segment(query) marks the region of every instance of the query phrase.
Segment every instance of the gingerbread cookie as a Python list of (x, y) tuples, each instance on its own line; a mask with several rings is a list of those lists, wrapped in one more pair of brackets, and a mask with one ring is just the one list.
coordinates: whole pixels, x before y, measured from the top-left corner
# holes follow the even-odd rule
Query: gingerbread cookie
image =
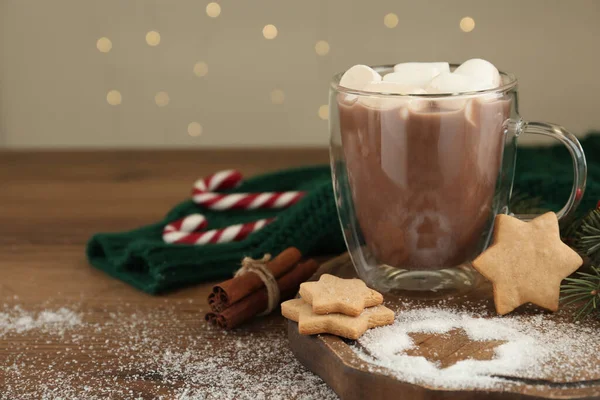
[(548, 212), (528, 222), (506, 215), (497, 215), (495, 222), (492, 245), (473, 261), (473, 267), (493, 284), (494, 300), (497, 312), (503, 315), (528, 302), (553, 311), (558, 310), (561, 281), (579, 268), (584, 263), (580, 256), (560, 239), (558, 220), (554, 213)]
[(328, 333), (354, 340), (359, 338), (367, 329), (391, 324), (394, 320), (394, 315), (393, 311), (381, 305), (365, 309), (358, 317), (353, 317), (342, 314), (336, 314), (320, 315), (313, 312), (311, 305), (305, 302), (301, 299), (292, 299), (281, 304), (283, 316), (294, 321), (298, 322), (299, 333), (305, 335), (324, 333)]
[(312, 305), (312, 311), (316, 314), (341, 313), (351, 316), (359, 316), (365, 308), (383, 304), (383, 296), (378, 292), (367, 287), (365, 283), (359, 279), (342, 279), (332, 275), (327, 274), (323, 274), (317, 282), (306, 282), (301, 284), (299, 293), (303, 300)]

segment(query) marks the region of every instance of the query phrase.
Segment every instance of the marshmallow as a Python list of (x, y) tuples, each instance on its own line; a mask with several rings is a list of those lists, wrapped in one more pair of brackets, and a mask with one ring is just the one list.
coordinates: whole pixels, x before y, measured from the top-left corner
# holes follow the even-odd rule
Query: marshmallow
[[(411, 94), (423, 94), (427, 93), (424, 89), (413, 86), (400, 84), (392, 82), (373, 82), (366, 85), (363, 90), (377, 93), (390, 94), (410, 95)], [(406, 97), (362, 96), (359, 101), (368, 107), (382, 109), (389, 109), (406, 106), (411, 103), (411, 99)]]
[(394, 73), (410, 73), (417, 70), (427, 70), (432, 71), (433, 77), (441, 73), (446, 72), (450, 72), (449, 63), (445, 62), (410, 62), (406, 63), (402, 63), (394, 65)]
[(460, 74), (454, 73), (443, 73), (433, 78), (426, 88), (428, 93), (462, 93), (489, 89), (495, 87), (491, 82), (484, 81), (470, 76)]
[(456, 74), (470, 77), (479, 82), (488, 86), (487, 88), (492, 88), (499, 87), (501, 81), (499, 72), (494, 65), (489, 62), (482, 59), (471, 59), (466, 61), (456, 68), (454, 72)]
[(384, 76), (383, 79), (384, 82), (393, 82), (398, 84), (414, 86), (422, 88), (426, 87), (429, 83), (435, 76), (431, 70), (417, 70), (410, 72), (405, 72), (391, 73)]
[(382, 80), (381, 75), (371, 68), (367, 66), (363, 65), (355, 65), (345, 72), (340, 81), (339, 85), (346, 88), (358, 90), (363, 90), (366, 85), (372, 82), (379, 82)]
[(338, 101), (348, 106), (350, 106), (358, 101), (358, 97), (359, 96), (351, 94), (339, 93), (338, 96)]
[(431, 80), (433, 78), (443, 72), (449, 72), (449, 64), (444, 62), (434, 63), (420, 63), (415, 62), (411, 63), (405, 63), (394, 65), (394, 73), (391, 73), (384, 76), (383, 80), (408, 85), (413, 85), (423, 88), (427, 86)]
[(423, 94), (427, 93), (425, 90), (415, 85), (403, 84), (391, 81), (384, 81), (378, 82), (373, 82), (366, 85), (363, 90), (366, 91), (380, 93), (403, 94)]

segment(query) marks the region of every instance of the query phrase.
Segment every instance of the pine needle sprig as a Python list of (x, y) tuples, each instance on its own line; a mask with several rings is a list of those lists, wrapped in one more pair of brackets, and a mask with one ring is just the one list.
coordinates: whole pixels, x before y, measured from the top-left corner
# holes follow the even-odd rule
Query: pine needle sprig
[(580, 225), (577, 230), (574, 243), (576, 250), (589, 258), (592, 264), (598, 265), (600, 261), (600, 209), (596, 208), (586, 215), (582, 220)]
[(518, 193), (513, 193), (510, 200), (509, 208), (512, 213), (517, 214), (541, 214), (549, 210), (541, 205), (543, 204), (541, 197), (531, 197), (526, 194)]
[(575, 245), (576, 237), (577, 236), (583, 221), (583, 218), (570, 217), (570, 218), (559, 220), (560, 232), (561, 239), (567, 244), (572, 247), (576, 246)]
[(595, 312), (599, 312), (600, 300), (600, 268), (592, 266), (591, 269), (592, 273), (578, 272), (576, 277), (565, 279), (566, 283), (561, 286), (561, 293), (564, 295), (560, 298), (564, 306), (571, 304), (581, 304), (574, 315), (575, 320), (582, 319)]

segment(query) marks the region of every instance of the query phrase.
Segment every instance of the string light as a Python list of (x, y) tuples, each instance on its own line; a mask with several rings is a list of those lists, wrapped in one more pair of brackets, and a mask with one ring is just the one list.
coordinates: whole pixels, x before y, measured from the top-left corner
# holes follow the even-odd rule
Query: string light
[(318, 116), (323, 120), (328, 120), (329, 116), (329, 106), (327, 105), (321, 105), (319, 108), (318, 112)]
[(321, 56), (324, 56), (328, 54), (330, 50), (330, 47), (328, 42), (323, 40), (321, 40), (316, 43), (315, 48), (316, 53)]
[(399, 20), (397, 15), (393, 13), (389, 13), (385, 15), (384, 20), (384, 25), (389, 28), (395, 28), (398, 24)]
[(156, 31), (149, 31), (146, 35), (146, 41), (148, 45), (153, 47), (159, 45), (159, 44), (161, 40), (160, 34)]
[(215, 2), (210, 2), (206, 7), (206, 13), (209, 17), (213, 18), (217, 18), (220, 14), (221, 12), (221, 8), (219, 4)]
[(188, 124), (187, 132), (188, 130), (188, 135), (192, 137), (197, 137), (201, 135), (203, 130), (203, 129), (200, 123), (196, 122), (192, 122)]
[(97, 40), (96, 46), (99, 51), (103, 53), (108, 53), (112, 48), (112, 43), (110, 39), (106, 37), (102, 37)]
[(156, 94), (154, 98), (156, 105), (160, 107), (163, 107), (169, 104), (170, 100), (170, 98), (167, 92), (162, 91), (157, 93)]
[(475, 27), (475, 22), (473, 18), (468, 16), (461, 18), (460, 23), (460, 25), (459, 23), (460, 29), (464, 32), (472, 32)]
[(117, 90), (111, 90), (107, 93), (106, 100), (110, 105), (115, 106), (120, 105), (122, 101), (122, 97), (121, 93)]
[(199, 77), (204, 77), (208, 72), (208, 65), (204, 62), (200, 61), (195, 64), (193, 70), (194, 74)]
[(263, 36), (267, 39), (273, 39), (278, 35), (278, 31), (276, 27), (274, 25), (270, 24), (267, 25), (263, 27)]

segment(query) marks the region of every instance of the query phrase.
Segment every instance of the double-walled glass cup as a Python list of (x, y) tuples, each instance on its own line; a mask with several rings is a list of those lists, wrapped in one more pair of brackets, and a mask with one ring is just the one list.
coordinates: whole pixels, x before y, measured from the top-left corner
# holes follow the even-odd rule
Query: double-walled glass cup
[[(585, 188), (586, 164), (582, 149), (577, 139), (563, 128), (557, 125), (524, 121), (518, 114), (517, 81), (512, 74), (501, 73), (502, 85), (494, 89), (458, 94), (437, 94), (407, 95), (367, 92), (345, 88), (339, 85), (342, 72), (334, 77), (330, 90), (330, 151), (334, 188), (340, 222), (349, 252), (359, 276), (371, 286), (382, 291), (429, 291), (446, 293), (466, 290), (473, 287), (478, 276), (469, 263), (489, 245), (496, 213), (511, 213), (508, 207), (512, 189), (518, 137), (525, 134), (539, 134), (556, 138), (567, 147), (573, 159), (574, 179), (572, 191), (567, 203), (557, 214), (559, 219), (568, 216), (578, 204)], [(372, 67), (382, 75), (393, 70), (393, 66)]]

